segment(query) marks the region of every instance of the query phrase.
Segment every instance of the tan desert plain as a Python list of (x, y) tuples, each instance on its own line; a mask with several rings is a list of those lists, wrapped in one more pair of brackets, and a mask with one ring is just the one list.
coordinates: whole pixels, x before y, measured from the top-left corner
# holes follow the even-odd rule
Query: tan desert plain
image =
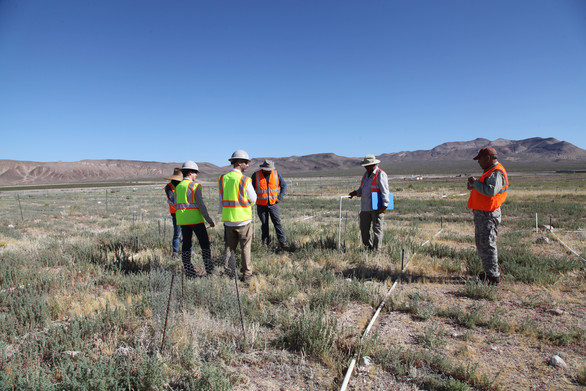
[[(261, 245), (259, 218), (254, 218), (252, 254), (255, 276), (245, 285), (224, 274), (223, 224), (208, 229), (215, 272), (206, 276), (198, 244), (192, 256), (199, 278), (184, 279), (180, 261), (171, 257), (172, 225), (163, 188), (176, 163), (108, 161), (86, 161), (66, 170), (56, 163), (0, 162), (0, 390), (375, 390), (582, 390), (586, 385), (586, 282), (585, 278), (586, 186), (585, 151), (554, 139), (533, 139), (517, 141), (479, 139), (469, 142), (444, 144), (431, 151), (418, 151), (380, 157), (394, 196), (394, 210), (386, 212), (383, 248), (378, 254), (362, 249), (358, 226), (359, 200), (344, 197), (358, 186), (363, 171), (358, 159), (327, 154), (274, 159), (288, 184), (288, 193), (280, 204), (288, 247)], [(502, 280), (499, 286), (485, 285), (474, 278), (482, 268), (475, 250), (473, 217), (467, 206), (466, 176), (481, 174), (472, 152), (492, 143), (507, 153), (500, 160), (510, 172), (510, 187), (498, 240)], [(219, 223), (217, 175), (227, 168), (202, 165), (203, 197), (214, 220)], [(135, 177), (104, 176), (109, 164), (113, 173), (136, 166)], [(100, 171), (101, 178), (87, 178)]]

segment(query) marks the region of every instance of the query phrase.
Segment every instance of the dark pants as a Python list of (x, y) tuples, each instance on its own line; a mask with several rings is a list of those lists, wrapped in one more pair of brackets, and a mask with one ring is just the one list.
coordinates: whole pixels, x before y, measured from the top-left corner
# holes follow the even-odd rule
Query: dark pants
[(277, 203), (272, 205), (257, 205), (257, 213), (259, 217), (261, 224), (261, 238), (262, 242), (268, 245), (270, 242), (270, 237), (269, 216), (274, 226), (277, 237), (279, 243), (283, 245), (287, 242), (286, 236), (282, 227), (280, 217), (280, 209)]
[(192, 235), (195, 233), (202, 251), (203, 262), (207, 273), (211, 273), (213, 270), (213, 266), (211, 260), (210, 243), (206, 228), (204, 223), (200, 223), (198, 224), (181, 226), (183, 235), (182, 250), (182, 261), (184, 266), (185, 274), (189, 277), (195, 277), (195, 271), (191, 261)]

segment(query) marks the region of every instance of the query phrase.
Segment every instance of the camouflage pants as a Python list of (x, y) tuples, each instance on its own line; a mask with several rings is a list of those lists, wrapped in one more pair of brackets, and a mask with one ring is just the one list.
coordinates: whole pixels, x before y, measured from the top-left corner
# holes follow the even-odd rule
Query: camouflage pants
[(487, 276), (492, 277), (496, 277), (500, 276), (498, 261), (497, 239), (498, 231), (498, 227), (501, 221), (501, 209), (499, 208), (493, 211), (487, 211), (473, 210), (475, 229), (475, 240), (478, 254), (482, 262), (484, 270)]

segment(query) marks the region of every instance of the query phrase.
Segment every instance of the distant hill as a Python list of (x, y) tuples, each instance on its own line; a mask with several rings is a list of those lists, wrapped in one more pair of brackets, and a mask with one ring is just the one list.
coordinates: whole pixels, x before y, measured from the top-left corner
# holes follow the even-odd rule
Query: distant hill
[(491, 141), (481, 137), (471, 141), (461, 142), (448, 142), (437, 146), (430, 150), (421, 150), (410, 152), (403, 152), (384, 154), (378, 158), (382, 161), (388, 162), (409, 161), (435, 161), (448, 159), (453, 160), (468, 160), (476, 154), (479, 149), (489, 146), (493, 147), (498, 151), (500, 160), (507, 161), (519, 161), (523, 160), (532, 161), (581, 160), (585, 159), (586, 151), (570, 143), (552, 138), (532, 138), (516, 141), (501, 139)]
[[(511, 167), (528, 170), (561, 169), (586, 170), (586, 151), (570, 143), (552, 138), (531, 138), (517, 141), (501, 139), (491, 141), (487, 139), (479, 138), (471, 141), (443, 143), (430, 150), (406, 151), (382, 154), (377, 156), (381, 161), (381, 166), (391, 174), (396, 173), (404, 174), (408, 173), (419, 174), (442, 172), (478, 171), (478, 167), (471, 159), (482, 147), (493, 146), (498, 152), (500, 161)], [(181, 163), (177, 162), (169, 163), (146, 161), (111, 160), (84, 160), (76, 162), (41, 162), (6, 160), (0, 160), (0, 186), (57, 184), (70, 183), (151, 180), (161, 180), (172, 173), (174, 167), (180, 167)], [(265, 158), (273, 159), (280, 172), (288, 174), (321, 175), (362, 173), (359, 163), (363, 157), (345, 157), (330, 153), (317, 154), (279, 158), (264, 157), (252, 159), (250, 173), (257, 169)], [(221, 167), (205, 162), (198, 162), (202, 178), (211, 178), (227, 170), (228, 166)]]

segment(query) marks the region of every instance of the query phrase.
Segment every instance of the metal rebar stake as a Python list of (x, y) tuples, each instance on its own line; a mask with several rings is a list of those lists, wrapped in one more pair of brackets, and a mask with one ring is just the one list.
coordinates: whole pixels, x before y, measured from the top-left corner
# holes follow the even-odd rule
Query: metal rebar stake
[(164, 344), (166, 333), (168, 318), (170, 305), (171, 301), (173, 286), (175, 275), (173, 271), (172, 276), (171, 283), (167, 308), (164, 327), (162, 340), (161, 345), (160, 352), (162, 352), (164, 345)]
[[(234, 278), (237, 296), (239, 308), (240, 316), (241, 323), (244, 341), (246, 342), (246, 337), (244, 320), (242, 306), (241, 298), (239, 292), (238, 277), (238, 273), (236, 272), (236, 268), (234, 268)], [(234, 256), (234, 254), (232, 251), (232, 256)], [(234, 263), (235, 265), (235, 261), (234, 259)]]

